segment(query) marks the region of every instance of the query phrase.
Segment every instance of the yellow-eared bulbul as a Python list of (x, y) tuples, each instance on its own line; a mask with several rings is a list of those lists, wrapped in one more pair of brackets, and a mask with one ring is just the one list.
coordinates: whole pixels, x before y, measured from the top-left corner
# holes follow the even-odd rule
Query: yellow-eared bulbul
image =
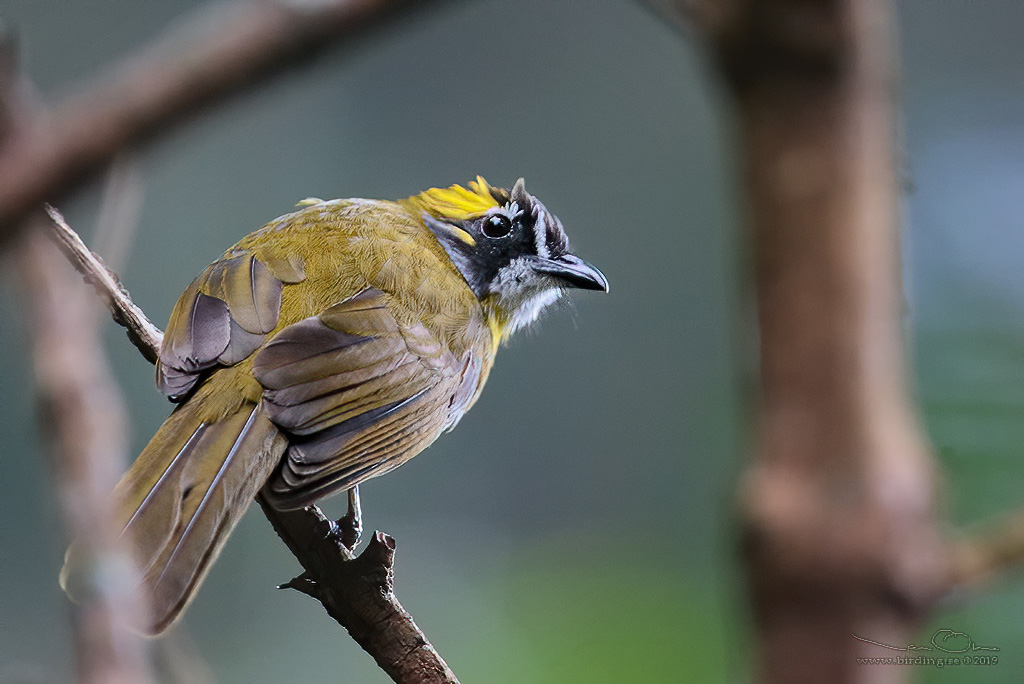
[[(190, 284), (172, 311), (157, 363), (158, 388), (177, 405), (115, 489), (119, 515), (152, 602), (146, 633), (161, 633), (183, 612), (238, 520), (261, 489), (271, 504), (282, 509), (298, 508), (382, 474), (406, 462), (455, 425), (480, 395), (501, 340), (533, 321), (569, 287), (607, 291), (607, 281), (600, 271), (573, 255), (561, 223), (518, 181), (511, 191), (492, 187), (479, 177), (465, 187), (436, 188), (397, 202), (360, 199), (306, 200), (300, 210), (277, 219), (239, 241)], [(61, 576), (66, 588), (72, 553)]]

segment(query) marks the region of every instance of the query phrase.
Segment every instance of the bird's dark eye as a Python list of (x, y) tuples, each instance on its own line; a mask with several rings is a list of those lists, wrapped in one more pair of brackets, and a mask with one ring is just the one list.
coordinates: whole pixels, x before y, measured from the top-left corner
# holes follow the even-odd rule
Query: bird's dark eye
[(495, 214), (488, 218), (484, 223), (482, 227), (482, 231), (485, 236), (494, 239), (505, 237), (512, 231), (512, 224), (509, 218), (502, 214)]

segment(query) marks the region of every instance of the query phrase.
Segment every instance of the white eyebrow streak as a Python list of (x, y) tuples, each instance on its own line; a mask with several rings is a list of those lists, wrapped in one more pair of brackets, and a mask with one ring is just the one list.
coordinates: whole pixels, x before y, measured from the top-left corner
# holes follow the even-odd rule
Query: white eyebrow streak
[(536, 209), (536, 219), (533, 226), (535, 247), (536, 253), (541, 258), (549, 258), (550, 254), (547, 244), (547, 215), (545, 211), (541, 209)]

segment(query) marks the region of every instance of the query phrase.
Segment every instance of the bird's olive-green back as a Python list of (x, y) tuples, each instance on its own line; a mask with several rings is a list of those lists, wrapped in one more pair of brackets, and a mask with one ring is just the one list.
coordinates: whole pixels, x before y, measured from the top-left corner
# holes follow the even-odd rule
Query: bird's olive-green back
[[(187, 350), (178, 366), (223, 368), (196, 390), (204, 401), (204, 416), (212, 420), (232, 412), (241, 400), (258, 401), (261, 389), (251, 374), (252, 353), (286, 326), (315, 315), (369, 287), (380, 290), (388, 309), (402, 326), (421, 324), (459, 358), (471, 349), (480, 355), (482, 381), (492, 364), (496, 342), (485, 312), (434, 236), (406, 206), (395, 202), (356, 199), (319, 202), (276, 220), (239, 241), (194, 281), (173, 310), (163, 348), (173, 350), (178, 339)], [(201, 294), (224, 301), (231, 317), (227, 355), (190, 360), (190, 340), (214, 337), (195, 331), (196, 312), (195, 299)], [(275, 320), (268, 331), (238, 318), (234, 311), (263, 310), (263, 320)], [(219, 267), (232, 260), (241, 277), (217, 278)], [(161, 373), (173, 365), (161, 356)], [(267, 291), (279, 288), (279, 301)], [(282, 281), (264, 287), (260, 281)], [(195, 378), (192, 367), (183, 369)]]

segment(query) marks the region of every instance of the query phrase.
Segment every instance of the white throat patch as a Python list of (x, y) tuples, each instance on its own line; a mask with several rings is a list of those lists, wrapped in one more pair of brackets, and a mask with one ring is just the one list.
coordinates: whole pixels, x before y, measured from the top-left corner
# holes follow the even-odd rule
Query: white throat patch
[(544, 309), (558, 300), (563, 290), (555, 279), (536, 273), (530, 266), (527, 258), (520, 257), (501, 268), (491, 285), (490, 290), (497, 300), (496, 304), (509, 320), (506, 334), (510, 335), (535, 321)]

